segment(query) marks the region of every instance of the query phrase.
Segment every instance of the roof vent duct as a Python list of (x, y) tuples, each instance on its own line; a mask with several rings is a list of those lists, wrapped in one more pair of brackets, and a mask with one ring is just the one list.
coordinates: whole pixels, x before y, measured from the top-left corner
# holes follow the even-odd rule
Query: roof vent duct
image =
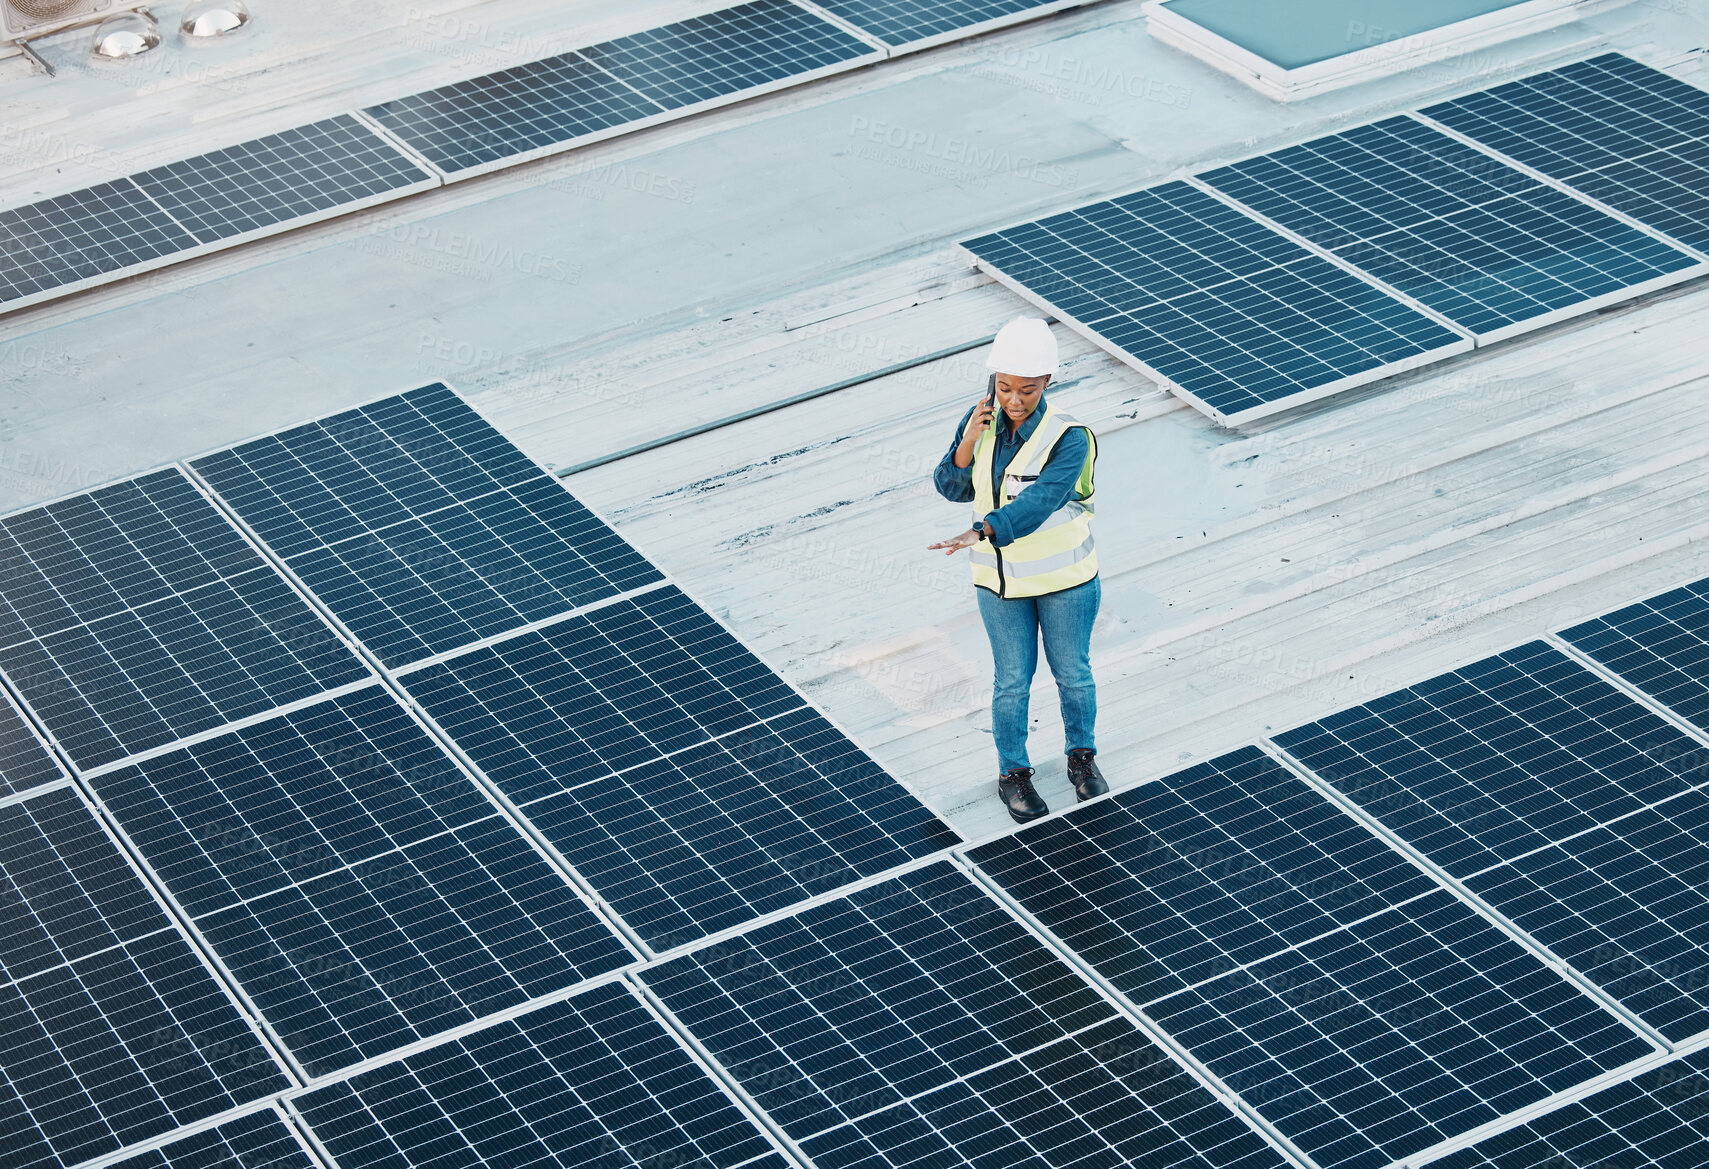
[(104, 59), (124, 59), (137, 56), (158, 46), (161, 38), (157, 23), (148, 13), (137, 12), (118, 15), (103, 21), (96, 29), (92, 49), (93, 56)]
[(186, 7), (180, 22), (180, 31), (186, 37), (196, 39), (209, 39), (226, 35), (245, 26), (250, 21), (250, 12), (243, 0), (195, 0)]

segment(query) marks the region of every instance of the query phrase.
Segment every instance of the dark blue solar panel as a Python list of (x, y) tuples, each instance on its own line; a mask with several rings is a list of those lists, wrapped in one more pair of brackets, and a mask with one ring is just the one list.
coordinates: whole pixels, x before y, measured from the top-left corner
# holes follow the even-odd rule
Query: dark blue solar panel
[(1664, 1064), (1429, 1164), (1432, 1169), (1700, 1169), (1709, 1139), (1709, 1055), (1702, 1050)]
[(1654, 1051), (1652, 1046), (1454, 895), (1441, 891), (1146, 1006), (1146, 1012), (1325, 1169), (1376, 1169)]
[(1024, 19), (1043, 10), (1064, 7), (1061, 3), (1050, 0), (816, 0), (817, 6), (843, 19), (890, 46), (899, 47), (913, 42), (969, 32), (978, 26), (988, 25), (1008, 17)]
[(116, 1163), (112, 1169), (318, 1169), (316, 1162), (311, 1159), (277, 1113), (269, 1110), (243, 1117)]
[(1423, 113), (1447, 126), (1571, 186), (1676, 239), (1702, 249), (1709, 242), (1709, 93), (1619, 54), (1607, 54), (1424, 109)]
[(1450, 873), (1463, 877), (1632, 812), (1700, 784), (1701, 745), (1652, 712), (1544, 642), (1532, 642), (1275, 737), (1277, 743)]
[(341, 115), (135, 174), (133, 181), (203, 243), (211, 243), (433, 181), (431, 175), (360, 121), (349, 115)]
[(257, 1006), (304, 1066), (319, 1075), (625, 964), (632, 956), (538, 852), (517, 832), (387, 692), (371, 688), (101, 776), (97, 792)]
[(1142, 1004), (1439, 888), (1434, 880), (1255, 747), (1242, 749), (974, 849), (970, 857), (1044, 924), (1134, 1001)]
[(347, 627), (389, 665), (404, 664), (661, 579), (657, 570), (443, 385), (434, 385), (194, 461), (194, 466)]
[(80, 767), (92, 767), (363, 678), (368, 672), (332, 631), (249, 546), (178, 470), (168, 469), (0, 520), (0, 665), (52, 735)]
[(622, 984), (609, 984), (295, 1098), (295, 1104), (317, 1137), (344, 1167), (433, 1165), (434, 1169), (495, 1169), (529, 1165), (638, 1167), (693, 1166), (717, 1169), (776, 1167), (776, 1152), (760, 1131)]
[(96, 787), (116, 818), (302, 1065), (319, 1075), (627, 964), (630, 952), (388, 693), (374, 688), (352, 694), (102, 776)]
[(771, 924), (646, 971), (641, 978), (749, 1092), (823, 1168), (911, 1163), (999, 1165), (1134, 1164), (1149, 1167), (1208, 1165), (1270, 1168), (1286, 1162), (967, 878), (940, 863)]
[(365, 112), (446, 173), (488, 165), (531, 152), (568, 144), (592, 134), (661, 113), (663, 107), (594, 65), (579, 53), (570, 52), (366, 108)]
[(788, 0), (758, 0), (580, 49), (588, 60), (666, 109), (676, 109), (738, 94), (862, 58), (877, 57), (877, 50), (828, 21)]
[(0, 1126), (8, 1169), (47, 1169), (115, 1151), (288, 1087), (288, 1082), (224, 992), (169, 921), (72, 790), (60, 787), (0, 809), (0, 1033)]
[(1177, 181), (964, 242), (981, 264), (1022, 288), (1025, 295), (1179, 388), (1226, 421), (1255, 416), (1301, 396), (1371, 379), (1397, 363), (1457, 351), (1470, 345), (1458, 334), (1194, 187)]
[(806, 706), (804, 699), (678, 589), (668, 586), (402, 676), (406, 687), (511, 800), (524, 804)]
[(8, 695), (0, 694), (0, 795), (21, 791), (63, 778), (63, 772), (35, 731), (29, 726)]
[(1670, 1039), (1678, 1041), (1709, 1029), (1709, 845), (1709, 794), (1692, 791), (1467, 878), (1468, 887)]
[(1577, 308), (1698, 265), (1696, 259), (1412, 118), (1396, 117), (1204, 173), (1202, 180), (1409, 295), (1477, 334), (1493, 334), (1548, 314)]
[[(1698, 726), (1709, 730), (1709, 581), (1698, 581), (1561, 631), (1561, 638)], [(1709, 762), (1708, 750), (1699, 762)]]
[(197, 245), (196, 240), (126, 178), (0, 212), (0, 304), (24, 300), (56, 288), (154, 260)]
[(957, 843), (955, 833), (677, 589), (668, 587), (403, 675), (404, 685), (597, 891), (655, 950), (663, 950)]

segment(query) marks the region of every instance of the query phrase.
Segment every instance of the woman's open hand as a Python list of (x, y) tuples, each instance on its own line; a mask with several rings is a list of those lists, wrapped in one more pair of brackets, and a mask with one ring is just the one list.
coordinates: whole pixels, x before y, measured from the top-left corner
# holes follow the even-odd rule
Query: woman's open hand
[(955, 552), (978, 543), (981, 537), (977, 532), (970, 528), (962, 533), (948, 539), (927, 545), (928, 550), (944, 549), (946, 555), (951, 555)]

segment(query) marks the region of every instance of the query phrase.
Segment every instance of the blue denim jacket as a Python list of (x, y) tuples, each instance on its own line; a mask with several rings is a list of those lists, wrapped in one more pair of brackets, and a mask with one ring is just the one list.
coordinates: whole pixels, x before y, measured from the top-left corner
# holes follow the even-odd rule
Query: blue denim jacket
[[(1062, 435), (1035, 481), (1024, 488), (1008, 506), (1002, 506), (1001, 479), (1015, 454), (1036, 429), (1045, 409), (1043, 394), (1037, 406), (1015, 434), (999, 409), (994, 418), (995, 446), (993, 453), (993, 496), (1000, 506), (986, 516), (995, 545), (1002, 547), (1037, 530), (1042, 523), (1071, 497), (1089, 449), (1086, 431), (1078, 426)], [(967, 503), (975, 499), (971, 467), (957, 468), (952, 458), (974, 408), (970, 406), (956, 427), (950, 446), (934, 472), (934, 484), (941, 495), (952, 502)]]

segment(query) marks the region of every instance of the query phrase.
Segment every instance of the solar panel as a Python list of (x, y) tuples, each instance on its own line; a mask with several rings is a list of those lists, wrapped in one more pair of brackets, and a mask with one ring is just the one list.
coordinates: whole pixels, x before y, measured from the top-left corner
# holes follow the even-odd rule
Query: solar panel
[(94, 781), (97, 792), (134, 844), (293, 1054), (315, 1075), (323, 1074), (629, 963), (631, 953), (386, 691), (377, 687), (358, 691), (106, 774)]
[(87, 769), (369, 676), (359, 660), (177, 469), (167, 469), (0, 519), (0, 667), (75, 765)]
[(950, 829), (680, 591), (668, 586), (402, 676), (405, 687), (598, 892), (656, 950), (663, 950), (957, 843)]
[(1502, 337), (1568, 313), (1579, 312), (1694, 274), (1698, 260), (1410, 117), (1402, 115), (1204, 173), (1201, 180), (1412, 297), (1485, 339)]
[(436, 179), (355, 117), (342, 115), (138, 173), (132, 180), (204, 245), (251, 233), (294, 220), (348, 210), (399, 194), (410, 188), (436, 185)]
[(1559, 637), (1701, 728), (1709, 729), (1709, 580), (1695, 582), (1576, 625), (1561, 632)]
[(573, 51), (373, 106), (363, 111), (447, 174), (489, 169), (590, 139), (602, 132), (663, 113), (663, 108)]
[(1023, 906), (1135, 1002), (1143, 1004), (1439, 889), (1436, 882), (1257, 748), (1248, 747), (1085, 806), (970, 851), (970, 858)]
[(1376, 1169), (1654, 1051), (1652, 1046), (1454, 895), (1441, 891), (1150, 1004), (1145, 1010), (1324, 1169)]
[(675, 110), (806, 81), (810, 76), (883, 56), (880, 52), (834, 24), (788, 0), (757, 0), (581, 49), (580, 55), (664, 108)]
[(245, 1104), (288, 1086), (288, 1082), (219, 985), (166, 917), (74, 791), (63, 786), (0, 807), (0, 1030), (0, 1121), (9, 1169), (36, 1169), (78, 1163)]
[(296, 1097), (293, 1103), (318, 1139), (343, 1166), (432, 1164), (437, 1169), (533, 1165), (706, 1166), (718, 1169), (782, 1169), (783, 1163), (762, 1133), (641, 1004), (618, 983), (611, 983)]
[(1470, 348), (1471, 341), (1187, 183), (1176, 181), (963, 242), (980, 266), (1021, 294), (1225, 424), (1250, 419)]
[(0, 306), (19, 307), (126, 268), (150, 264), (196, 244), (195, 240), (128, 179), (121, 179), (0, 212)]
[(161, 1147), (115, 1163), (112, 1169), (319, 1169), (277, 1113), (269, 1110), (252, 1114), (166, 1144)]
[(1699, 790), (1684, 794), (1467, 878), (1467, 886), (1669, 1039), (1678, 1041), (1709, 1030), (1709, 849), (1709, 795)]
[(1709, 97), (1703, 90), (1618, 54), (1611, 53), (1424, 109), (1424, 115), (1578, 190), (1675, 239), (1700, 249), (1709, 247)]
[(8, 695), (0, 694), (0, 795), (22, 792), (36, 786), (65, 778), (63, 772), (45, 745), (26, 722)]
[(920, 49), (1082, 4), (1089, 0), (812, 0), (815, 6), (843, 19), (892, 48)]
[(193, 461), (192, 465), (337, 617), (388, 666), (402, 665), (662, 579), (654, 567), (444, 386), (436, 384)]
[(1428, 1164), (1433, 1169), (1691, 1169), (1700, 1164), (1709, 1135), (1709, 1055), (1700, 1050), (1640, 1074)]
[(822, 1169), (889, 1164), (1215, 1166), (1272, 1169), (1288, 1162), (961, 873), (940, 862), (643, 971), (640, 978)]
[(1274, 737), (1275, 742), (1447, 871), (1461, 877), (1536, 850), (1699, 785), (1699, 743), (1550, 645), (1535, 641)]

